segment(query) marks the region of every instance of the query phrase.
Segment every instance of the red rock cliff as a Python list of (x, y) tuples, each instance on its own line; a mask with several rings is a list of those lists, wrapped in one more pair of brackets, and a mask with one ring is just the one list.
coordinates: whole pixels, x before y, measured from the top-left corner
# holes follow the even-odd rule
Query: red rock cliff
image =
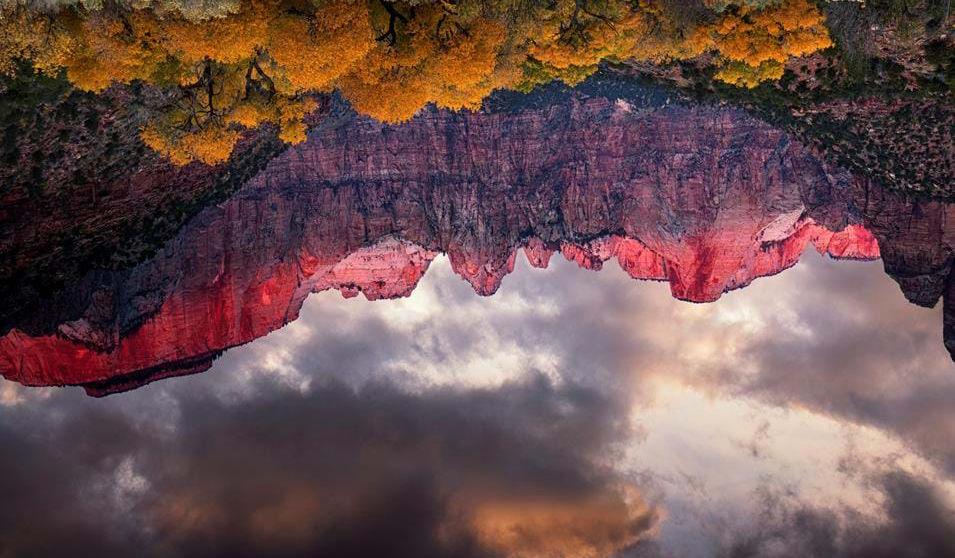
[[(666, 280), (677, 298), (703, 303), (793, 265), (808, 245), (837, 258), (874, 259), (888, 248), (898, 265), (938, 280), (899, 281), (914, 302), (932, 305), (931, 295), (948, 288), (951, 263), (950, 205), (928, 207), (874, 194), (870, 185), (826, 164), (779, 132), (734, 110), (642, 107), (602, 98), (571, 97), (545, 108), (498, 114), (431, 111), (402, 126), (386, 126), (354, 116), (331, 118), (311, 133), (308, 142), (284, 153), (226, 203), (205, 209), (153, 258), (131, 269), (87, 277), (59, 296), (83, 310), (51, 331), (28, 335), (16, 328), (0, 339), (0, 373), (28, 385), (82, 384), (94, 395), (130, 388), (157, 378), (205, 370), (224, 349), (253, 340), (295, 319), (307, 294), (330, 288), (372, 299), (408, 296), (437, 253), (447, 253), (454, 270), (483, 295), (493, 294), (512, 269), (516, 252), (522, 246), (531, 264), (545, 267), (553, 252), (592, 270), (613, 258), (635, 279)], [(930, 224), (898, 223), (895, 218), (928, 210), (935, 216)]]

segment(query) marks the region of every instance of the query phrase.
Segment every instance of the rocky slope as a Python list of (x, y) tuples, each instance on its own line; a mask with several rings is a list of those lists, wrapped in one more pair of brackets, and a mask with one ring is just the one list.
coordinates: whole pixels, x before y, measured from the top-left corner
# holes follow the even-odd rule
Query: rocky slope
[(127, 270), (91, 272), (36, 308), (35, 313), (58, 318), (15, 327), (0, 339), (0, 373), (28, 385), (81, 384), (93, 395), (128, 389), (159, 378), (204, 370), (225, 349), (253, 340), (295, 319), (308, 293), (331, 288), (372, 299), (408, 296), (437, 253), (447, 253), (453, 268), (483, 296), (496, 292), (522, 247), (532, 265), (545, 266), (554, 252), (593, 270), (613, 258), (634, 278), (669, 281), (674, 297), (702, 303), (793, 265), (808, 244), (836, 258), (883, 259), (912, 302), (929, 306), (946, 296), (946, 343), (955, 341), (955, 312), (947, 303), (952, 287), (953, 205), (906, 201), (824, 162), (783, 134), (735, 110), (641, 103), (598, 96), (570, 95), (552, 102), (491, 114), (429, 111), (402, 126), (385, 126), (340, 110), (312, 132), (306, 143), (284, 153), (226, 202), (203, 210), (150, 260)]

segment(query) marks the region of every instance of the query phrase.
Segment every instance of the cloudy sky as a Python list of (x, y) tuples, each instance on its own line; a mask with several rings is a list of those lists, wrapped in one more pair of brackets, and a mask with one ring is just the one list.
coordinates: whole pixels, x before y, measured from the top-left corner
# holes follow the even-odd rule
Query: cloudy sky
[(877, 262), (835, 262), (808, 251), (799, 266), (703, 306), (672, 300), (667, 284), (634, 282), (614, 265), (592, 273), (555, 257), (549, 270), (531, 269), (522, 258), (495, 297), (481, 298), (439, 258), (409, 299), (372, 302), (328, 292), (311, 296), (298, 322), (226, 354), (205, 374), (159, 382), (130, 393), (92, 400), (79, 389), (28, 389), (8, 382), (0, 384), (0, 557), (81, 555), (490, 557), (955, 556), (955, 369), (941, 342), (941, 310), (910, 306)]

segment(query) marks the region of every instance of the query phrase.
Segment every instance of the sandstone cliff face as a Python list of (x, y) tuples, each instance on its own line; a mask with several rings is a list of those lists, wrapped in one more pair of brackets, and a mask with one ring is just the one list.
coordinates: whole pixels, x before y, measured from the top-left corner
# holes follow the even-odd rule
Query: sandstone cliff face
[[(544, 107), (495, 114), (430, 111), (402, 126), (386, 126), (347, 114), (329, 119), (310, 134), (309, 141), (283, 154), (225, 203), (205, 209), (151, 260), (125, 271), (90, 274), (48, 303), (78, 309), (50, 331), (25, 333), (15, 328), (0, 339), (0, 373), (28, 385), (82, 384), (94, 395), (130, 388), (165, 376), (202, 371), (225, 349), (255, 339), (295, 319), (307, 294), (331, 288), (372, 299), (408, 296), (438, 252), (448, 254), (453, 269), (483, 295), (493, 294), (514, 265), (516, 252), (522, 247), (532, 265), (544, 267), (555, 253), (593, 270), (612, 258), (635, 279), (669, 281), (674, 297), (702, 303), (793, 265), (808, 244), (833, 257), (867, 259), (883, 256), (912, 302), (932, 305), (952, 283), (952, 206), (912, 203), (878, 192), (872, 186), (822, 162), (779, 132), (734, 110), (637, 105), (605, 98), (572, 96)], [(947, 318), (948, 340), (955, 325)]]

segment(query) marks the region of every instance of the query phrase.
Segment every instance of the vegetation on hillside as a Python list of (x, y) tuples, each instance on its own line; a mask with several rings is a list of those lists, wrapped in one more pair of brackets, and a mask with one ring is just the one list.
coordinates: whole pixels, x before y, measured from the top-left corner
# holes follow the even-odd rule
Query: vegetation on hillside
[(574, 85), (593, 73), (602, 61), (642, 60), (657, 63), (708, 56), (718, 80), (747, 88), (782, 76), (787, 61), (831, 46), (822, 12), (808, 0), (757, 0), (690, 2), (679, 0), (284, 0), (228, 0), (224, 3), (160, 0), (134, 3), (87, 1), (42, 8), (14, 0), (5, 0), (0, 11), (0, 70), (14, 68), (19, 60), (28, 60), (38, 71), (52, 75), (62, 72), (79, 89), (98, 93), (114, 83), (140, 82), (177, 91), (171, 102), (143, 127), (142, 140), (180, 165), (195, 160), (216, 164), (227, 159), (242, 132), (268, 122), (279, 126), (281, 139), (293, 144), (305, 139), (305, 115), (315, 107), (314, 95), (339, 90), (358, 111), (388, 123), (407, 120), (428, 103), (451, 109), (477, 108), (495, 88), (526, 90), (556, 79)]
[(834, 162), (902, 193), (955, 199), (955, 104), (952, 97), (955, 80), (955, 54), (949, 0), (877, 0), (868, 3), (850, 2), (819, 3), (834, 45), (806, 56), (791, 59), (779, 79), (762, 82), (751, 88), (728, 87), (707, 59), (695, 59), (666, 65), (631, 62), (616, 68), (675, 86), (680, 93), (697, 101), (715, 100), (743, 107), (816, 148)]

